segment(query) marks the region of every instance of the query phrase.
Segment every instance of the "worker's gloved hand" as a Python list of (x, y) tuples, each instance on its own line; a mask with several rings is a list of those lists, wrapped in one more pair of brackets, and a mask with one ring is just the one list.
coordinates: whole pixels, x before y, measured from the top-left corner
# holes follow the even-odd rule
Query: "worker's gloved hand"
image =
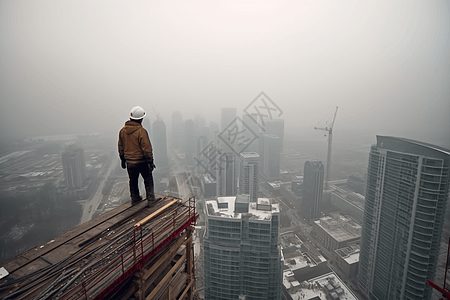
[(156, 169), (156, 167), (154, 163), (153, 162), (152, 160), (149, 164), (150, 171), (154, 171), (152, 170)]
[(126, 160), (121, 160), (121, 167), (124, 169), (126, 169)]

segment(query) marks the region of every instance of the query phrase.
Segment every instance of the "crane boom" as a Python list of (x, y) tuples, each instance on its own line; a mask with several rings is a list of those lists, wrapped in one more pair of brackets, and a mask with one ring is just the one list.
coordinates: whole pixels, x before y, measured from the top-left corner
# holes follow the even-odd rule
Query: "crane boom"
[(313, 128), (316, 130), (320, 130), (327, 131), (328, 133), (328, 146), (327, 161), (326, 165), (325, 184), (325, 190), (328, 190), (329, 188), (330, 173), (331, 167), (331, 162), (332, 142), (332, 132), (338, 109), (337, 105), (336, 108), (331, 125), (331, 126), (323, 128), (315, 127)]

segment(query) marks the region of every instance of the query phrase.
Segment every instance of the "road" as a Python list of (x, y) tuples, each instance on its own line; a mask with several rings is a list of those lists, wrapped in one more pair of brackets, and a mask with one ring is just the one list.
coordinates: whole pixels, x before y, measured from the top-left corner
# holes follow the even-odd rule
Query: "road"
[(97, 190), (95, 194), (91, 195), (90, 199), (86, 201), (82, 204), (83, 206), (83, 213), (81, 218), (80, 223), (81, 224), (87, 221), (91, 220), (94, 213), (98, 206), (101, 202), (103, 198), (103, 189), (108, 179), (113, 171), (117, 166), (119, 158), (115, 157), (110, 160), (108, 160), (104, 163), (106, 164), (110, 161), (110, 165), (104, 175), (101, 175), (102, 171), (98, 174), (100, 180)]

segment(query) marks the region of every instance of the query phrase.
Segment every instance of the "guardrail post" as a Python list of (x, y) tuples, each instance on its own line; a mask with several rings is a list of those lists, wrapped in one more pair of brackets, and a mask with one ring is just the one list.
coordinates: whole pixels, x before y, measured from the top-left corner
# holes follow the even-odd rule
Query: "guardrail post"
[(121, 258), (122, 272), (122, 277), (124, 278), (125, 277), (124, 268), (123, 253), (121, 254)]
[(88, 300), (87, 293), (85, 285), (85, 280), (84, 282), (83, 280), (82, 285), (84, 291), (85, 299)]
[(142, 226), (140, 226), (141, 230), (141, 237), (140, 241), (141, 245), (141, 267), (143, 267), (144, 263), (144, 252), (143, 243), (144, 239), (143, 237)]
[(133, 265), (137, 264), (136, 263), (136, 228), (134, 228), (133, 232), (134, 230), (133, 245), (133, 254), (134, 260)]

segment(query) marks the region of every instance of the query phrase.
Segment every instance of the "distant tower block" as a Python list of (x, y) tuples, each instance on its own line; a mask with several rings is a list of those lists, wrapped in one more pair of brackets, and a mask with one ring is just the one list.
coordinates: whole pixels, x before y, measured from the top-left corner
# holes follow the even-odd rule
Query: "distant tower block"
[(450, 150), (441, 147), (407, 139), (385, 136), (377, 136), (377, 144), (371, 147), (368, 170), (358, 280), (359, 287), (372, 299), (430, 299), (432, 289), (427, 283), (427, 279), (433, 279), (435, 275), (445, 215), (445, 210), (449, 194)]
[(273, 134), (261, 134), (259, 144), (260, 165), (261, 173), (266, 179), (271, 181), (279, 179), (280, 175), (280, 169), (281, 149), (280, 138)]
[(171, 127), (172, 133), (172, 146), (177, 149), (182, 149), (184, 146), (183, 141), (184, 143), (184, 123), (183, 121), (181, 112), (177, 111), (176, 111), (172, 113), (172, 129)]
[(245, 149), (246, 152), (258, 152), (259, 149), (258, 146), (259, 139), (253, 140), (255, 135), (258, 136), (259, 134), (259, 128), (257, 124), (257, 120), (258, 118), (257, 114), (244, 114), (243, 117), (243, 123), (248, 127), (247, 129), (244, 125), (240, 130), (245, 130), (243, 134), (245, 136), (245, 140), (247, 140), (248, 145)]
[(166, 167), (170, 164), (168, 164), (167, 148), (167, 143), (166, 126), (162, 118), (158, 118), (153, 124), (152, 128), (153, 128), (151, 139), (155, 164), (158, 167)]
[(185, 146), (185, 159), (187, 164), (190, 165), (194, 165), (194, 157), (198, 156), (195, 154), (196, 148), (196, 134), (195, 129), (194, 122), (191, 118), (185, 122), (184, 130), (185, 132), (184, 136)]
[(279, 139), (280, 148), (280, 152), (283, 152), (284, 148), (284, 120), (282, 119), (264, 119), (264, 129), (265, 129), (264, 133), (269, 134), (276, 135), (280, 140)]
[(216, 190), (217, 196), (235, 196), (237, 193), (236, 163), (236, 157), (234, 153), (225, 153), (220, 156), (218, 160), (218, 164), (216, 170)]
[(221, 113), (221, 129), (219, 130), (223, 131), (237, 116), (237, 109), (235, 108), (222, 108)]
[(250, 195), (250, 202), (256, 202), (258, 197), (259, 187), (259, 157), (258, 153), (254, 152), (244, 152), (240, 154), (240, 166), (239, 189), (239, 194), (246, 194)]
[(321, 161), (306, 161), (304, 167), (303, 185), (302, 192), (302, 202), (301, 213), (303, 217), (309, 220), (320, 218), (321, 214), (322, 206), (322, 202), (324, 179), (324, 167)]
[(84, 157), (84, 150), (79, 146), (72, 144), (67, 147), (62, 154), (62, 158), (63, 168), (65, 179), (66, 185), (68, 189), (77, 189), (83, 187), (86, 177), (86, 165)]

